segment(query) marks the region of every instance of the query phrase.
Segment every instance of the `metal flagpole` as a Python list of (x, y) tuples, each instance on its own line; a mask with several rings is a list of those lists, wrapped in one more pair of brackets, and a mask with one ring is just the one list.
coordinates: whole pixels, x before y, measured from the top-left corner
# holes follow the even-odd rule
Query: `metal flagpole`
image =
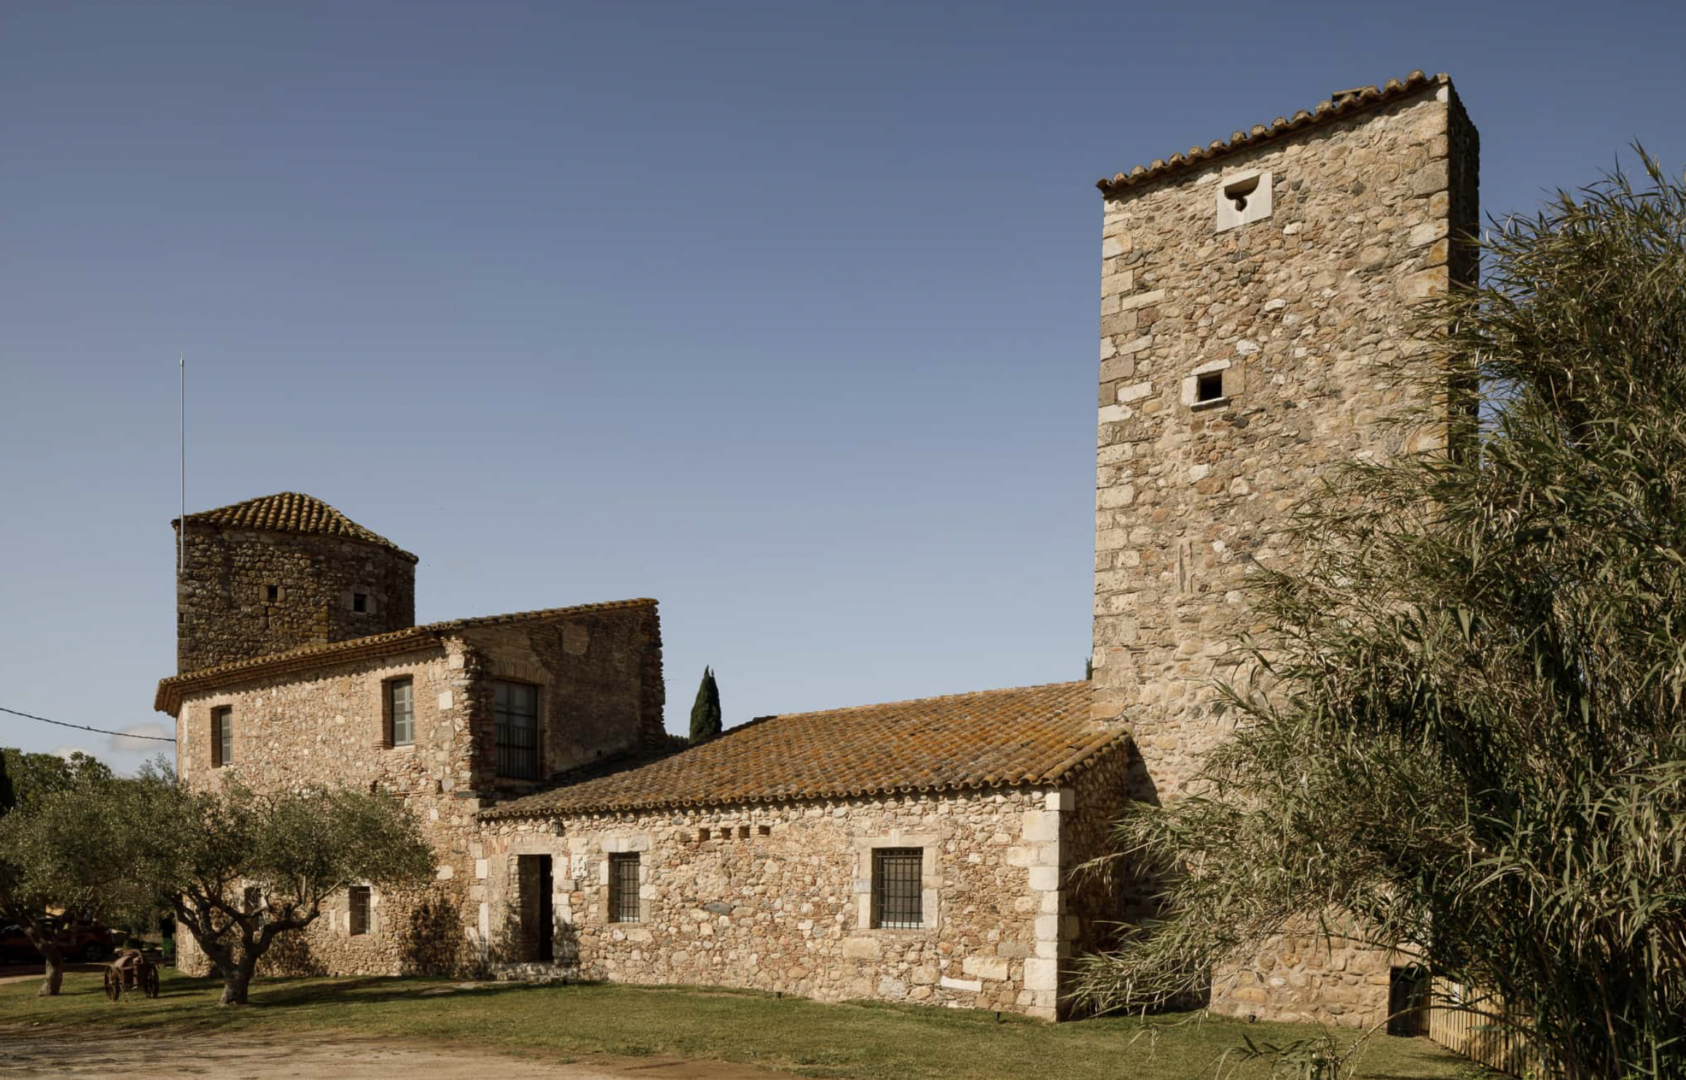
[(180, 354), (179, 364), (180, 372), (180, 515), (178, 526), (178, 596), (180, 587), (180, 579), (185, 567), (184, 545), (185, 533), (185, 351)]

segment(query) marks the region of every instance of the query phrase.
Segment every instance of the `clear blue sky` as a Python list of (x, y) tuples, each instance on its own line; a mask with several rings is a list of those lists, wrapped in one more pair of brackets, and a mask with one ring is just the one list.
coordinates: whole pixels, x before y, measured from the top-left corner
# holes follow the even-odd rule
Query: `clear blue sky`
[[(1638, 138), (1676, 170), (1686, 161), (1685, 4), (977, 3), (9, 3), (0, 24), (0, 705), (107, 728), (150, 723), (154, 680), (173, 671), (172, 530), (177, 498), (176, 354), (189, 356), (189, 509), (285, 490), (309, 491), (420, 556), (417, 614), (422, 621), (643, 594), (663, 601), (670, 728), (681, 730), (704, 663), (717, 668), (729, 725), (759, 714), (1081, 677), (1088, 650), (1101, 175), (1310, 106), (1334, 90), (1424, 70), (1451, 72), (1481, 133), (1484, 211), (1529, 209), (1546, 188), (1590, 181)], [(103, 739), (0, 716), (0, 742), (40, 750), (83, 746), (127, 769), (139, 759)]]

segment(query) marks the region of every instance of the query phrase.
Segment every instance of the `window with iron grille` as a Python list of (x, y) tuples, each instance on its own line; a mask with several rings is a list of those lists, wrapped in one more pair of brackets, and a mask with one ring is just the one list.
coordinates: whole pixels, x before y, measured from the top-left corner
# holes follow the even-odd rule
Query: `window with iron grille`
[(221, 707), (212, 710), (212, 767), (219, 767), (231, 764), (233, 760), (233, 727), (231, 707)]
[(540, 777), (539, 758), (538, 687), (529, 684), (501, 681), (493, 681), (496, 733), (497, 776), (518, 779), (536, 779)]
[(413, 690), (412, 679), (407, 677), (390, 680), (387, 685), (388, 744), (392, 746), (412, 745), (414, 741)]
[(369, 929), (371, 897), (370, 886), (351, 886), (349, 890), (349, 933), (354, 936), (367, 934)]
[(610, 922), (637, 922), (641, 920), (639, 889), (640, 856), (636, 853), (624, 854), (611, 854), (609, 858), (610, 872)]
[(918, 848), (877, 848), (873, 852), (872, 901), (872, 926), (879, 928), (923, 928), (922, 895), (923, 850)]

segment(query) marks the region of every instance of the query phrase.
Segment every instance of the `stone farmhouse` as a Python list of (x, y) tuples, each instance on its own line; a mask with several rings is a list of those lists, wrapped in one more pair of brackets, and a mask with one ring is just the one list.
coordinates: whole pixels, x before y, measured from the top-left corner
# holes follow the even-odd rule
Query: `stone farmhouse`
[[(1477, 137), (1447, 77), (1415, 73), (1104, 180), (1092, 680), (760, 718), (690, 750), (666, 734), (657, 602), (639, 598), (413, 626), (416, 557), (310, 496), (279, 493), (178, 520), (186, 557), (178, 588), (178, 673), (159, 683), (156, 706), (176, 719), (179, 774), (190, 784), (333, 782), (392, 792), (412, 808), (438, 854), (436, 880), (420, 891), (351, 888), (276, 967), (343, 974), (438, 971), (742, 986), (829, 1000), (866, 998), (1061, 1016), (1072, 959), (1107, 943), (1141, 899), (1070, 871), (1104, 849), (1109, 825), (1126, 799), (1168, 800), (1187, 792), (1200, 757), (1227, 729), (1212, 682), (1235, 672), (1237, 639), (1251, 625), (1244, 585), (1257, 566), (1292, 562), (1288, 513), (1331, 462), (1444, 445), (1443, 429), (1404, 431), (1383, 422), (1412, 403), (1390, 377), (1429, 355), (1410, 335), (1412, 307), (1475, 277), (1474, 253), (1456, 240), (1477, 225)], [(1212, 1006), (1228, 1013), (1370, 1025), (1383, 1018), (1402, 960), (1305, 937), (1279, 940), (1254, 962), (1214, 974)], [(204, 966), (184, 941), (183, 966)]]

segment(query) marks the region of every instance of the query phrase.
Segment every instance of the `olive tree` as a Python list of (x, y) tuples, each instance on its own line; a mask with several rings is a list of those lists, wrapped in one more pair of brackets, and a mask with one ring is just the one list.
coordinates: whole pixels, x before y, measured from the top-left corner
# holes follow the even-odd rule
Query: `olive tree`
[(66, 965), (53, 913), (107, 915), (127, 910), (135, 895), (125, 884), (108, 882), (106, 871), (116, 857), (113, 787), (119, 784), (104, 765), (89, 757), (84, 764), (64, 763), (62, 770), (35, 759), (61, 760), (51, 755), (25, 754), (24, 782), (17, 785), (15, 804), (0, 815), (0, 922), (18, 925), (44, 958), (44, 978), (39, 992), (43, 997), (59, 994)]
[(1423, 328), (1455, 376), (1421, 394), (1439, 411), (1408, 420), (1450, 424), (1452, 451), (1350, 465), (1307, 503), (1296, 526), (1307, 560), (1267, 571), (1255, 600), (1267, 631), (1250, 644), (1253, 675), (1224, 689), (1236, 732), (1205, 760), (1203, 790), (1162, 807), (1133, 806), (1120, 823), (1110, 868), (1160, 882), (1161, 917), (1131, 930), (1115, 951), (1085, 960), (1078, 996), (1098, 1007), (1161, 1005), (1205, 984), (1214, 966), (1243, 959), (1274, 933), (1316, 919), (1379, 947), (1414, 951), (1434, 973), (1492, 996), (1438, 1003), (1520, 1031), (1551, 1076), (1584, 1080), (1686, 1076), (1686, 188), (1647, 157), (1641, 185), (1618, 173), (1578, 193), (1561, 193), (1535, 216), (1496, 222), (1484, 246), (1484, 285), (1450, 297)]
[(126, 850), (131, 874), (186, 928), (223, 981), (222, 1004), (245, 1004), (256, 965), (280, 935), (300, 933), (317, 920), (329, 898), (355, 884), (396, 887), (426, 882), (434, 863), (433, 852), (421, 835), (414, 815), (395, 797), (327, 786), (261, 793), (233, 782), (213, 791), (182, 785), (166, 766), (155, 763), (121, 789), (121, 846)]

